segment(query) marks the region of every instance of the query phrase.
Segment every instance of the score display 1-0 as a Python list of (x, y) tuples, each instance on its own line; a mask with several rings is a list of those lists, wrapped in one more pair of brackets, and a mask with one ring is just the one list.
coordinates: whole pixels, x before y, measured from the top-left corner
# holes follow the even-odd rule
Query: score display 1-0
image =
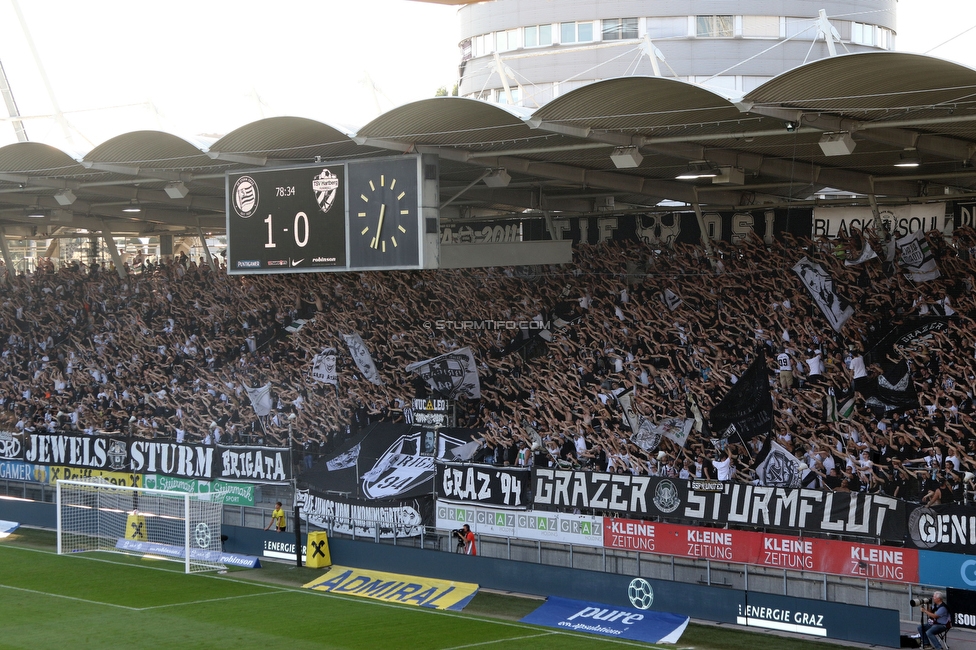
[(263, 273), (346, 269), (345, 164), (285, 168), (227, 175), (227, 204), (228, 273)]

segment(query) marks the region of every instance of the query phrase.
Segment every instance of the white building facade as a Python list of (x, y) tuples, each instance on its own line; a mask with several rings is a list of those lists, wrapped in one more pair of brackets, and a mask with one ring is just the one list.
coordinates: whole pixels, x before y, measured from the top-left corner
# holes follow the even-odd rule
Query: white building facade
[(698, 83), (728, 94), (743, 94), (782, 72), (835, 53), (894, 50), (897, 0), (603, 0), (495, 0), (467, 5), (459, 9), (461, 57), (459, 95), (534, 108), (583, 85), (608, 78), (635, 75), (658, 75)]

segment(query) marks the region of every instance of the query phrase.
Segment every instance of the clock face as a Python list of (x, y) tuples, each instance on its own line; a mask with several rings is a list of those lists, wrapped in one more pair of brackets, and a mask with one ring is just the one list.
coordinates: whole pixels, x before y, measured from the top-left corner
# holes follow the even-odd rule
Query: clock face
[(365, 268), (399, 266), (420, 267), (420, 231), (418, 179), (418, 158), (406, 158), (401, 160), (366, 161), (349, 164), (348, 196), (349, 208), (348, 224), (350, 244), (349, 257), (349, 268)]

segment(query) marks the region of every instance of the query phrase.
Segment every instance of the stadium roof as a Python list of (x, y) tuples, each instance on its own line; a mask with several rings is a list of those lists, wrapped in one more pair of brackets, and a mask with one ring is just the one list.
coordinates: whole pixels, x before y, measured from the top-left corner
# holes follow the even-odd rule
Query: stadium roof
[[(587, 215), (605, 209), (611, 196), (615, 210), (649, 210), (666, 200), (723, 208), (783, 204), (813, 196), (827, 188), (860, 196), (874, 192), (882, 202), (924, 201), (976, 195), (976, 70), (922, 55), (881, 52), (847, 55), (817, 61), (778, 76), (743, 97), (733, 99), (689, 83), (657, 77), (615, 78), (585, 86), (532, 111), (455, 97), (430, 98), (393, 109), (353, 132), (304, 118), (278, 117), (250, 123), (208, 145), (160, 132), (142, 131), (124, 134), (103, 143), (79, 159), (40, 143), (19, 143), (0, 148), (0, 225), (8, 236), (46, 237), (76, 234), (81, 230), (129, 234), (222, 232), (225, 226), (224, 176), (228, 171), (421, 152), (441, 157), (441, 204), (450, 204), (461, 218), (556, 212)], [(618, 167), (611, 158), (617, 147), (636, 147), (642, 159), (637, 167)], [(480, 181), (488, 171), (503, 168), (512, 176), (508, 186), (490, 188)], [(724, 172), (724, 178), (675, 179), (691, 166)], [(894, 164), (917, 157), (921, 166), (907, 169)], [(628, 151), (616, 151), (618, 160), (639, 159)]]

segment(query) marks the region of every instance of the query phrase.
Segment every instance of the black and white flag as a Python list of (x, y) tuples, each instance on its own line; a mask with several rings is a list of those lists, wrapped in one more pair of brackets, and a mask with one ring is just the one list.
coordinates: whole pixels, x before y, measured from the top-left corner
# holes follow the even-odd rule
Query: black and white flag
[(854, 313), (854, 309), (850, 302), (835, 291), (834, 282), (828, 272), (818, 263), (803, 257), (793, 268), (816, 303), (834, 330), (839, 332), (845, 323)]
[(774, 441), (770, 435), (766, 440), (762, 449), (757, 455), (754, 467), (760, 486), (764, 486), (788, 488), (801, 488), (802, 473), (799, 460), (788, 450)]
[(674, 311), (682, 304), (682, 299), (675, 292), (670, 289), (665, 289), (663, 293), (663, 299), (669, 310)]
[(337, 360), (335, 348), (330, 347), (324, 349), (321, 353), (314, 356), (312, 367), (312, 378), (317, 381), (334, 385), (338, 385)]
[(899, 264), (906, 270), (906, 276), (914, 282), (923, 282), (938, 278), (941, 274), (933, 255), (929, 244), (920, 229), (897, 240), (897, 244), (900, 255)]
[(427, 383), (435, 398), (454, 399), (462, 395), (476, 399), (481, 397), (480, 384), (476, 362), (473, 353), (470, 348), (466, 347), (433, 358), (408, 365), (405, 371), (418, 373)]
[(720, 403), (709, 412), (710, 428), (712, 434), (722, 439), (737, 436), (744, 442), (754, 437), (770, 433), (772, 429), (773, 417), (773, 410), (768, 377), (769, 373), (764, 350), (760, 348), (759, 355), (727, 393)]
[(270, 392), (271, 388), (271, 383), (269, 382), (263, 386), (254, 388), (244, 385), (245, 390), (254, 409), (256, 415), (261, 417), (269, 415), (273, 406)]
[(858, 257), (853, 260), (849, 259), (845, 260), (845, 266), (852, 266), (857, 265), (878, 257), (877, 253), (874, 251), (869, 242), (865, 241), (864, 247)]
[(381, 378), (368, 350), (359, 334), (354, 333), (350, 335), (342, 335), (358, 368), (367, 380), (376, 385), (383, 385)]
[(865, 401), (866, 405), (879, 419), (889, 413), (914, 409), (919, 407), (918, 395), (912, 379), (910, 369), (907, 362), (903, 360), (870, 383), (867, 390), (869, 394)]

